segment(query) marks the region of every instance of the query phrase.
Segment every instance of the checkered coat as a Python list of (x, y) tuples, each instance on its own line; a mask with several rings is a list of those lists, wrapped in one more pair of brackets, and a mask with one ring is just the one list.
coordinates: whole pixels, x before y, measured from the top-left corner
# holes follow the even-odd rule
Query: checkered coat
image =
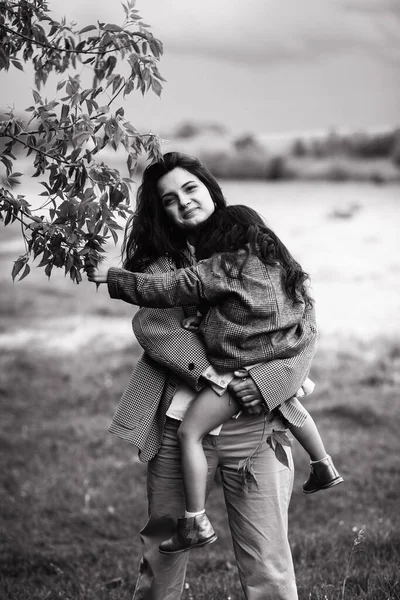
[[(197, 390), (201, 389), (201, 375), (209, 365), (204, 346), (197, 335), (182, 328), (181, 323), (183, 316), (191, 313), (180, 308), (140, 308), (133, 320), (134, 333), (146, 352), (138, 362), (117, 409), (110, 427), (110, 431), (131, 442), (138, 447), (141, 460), (150, 460), (160, 447), (167, 410), (174, 394), (178, 380), (182, 378), (192, 387)], [(270, 410), (279, 407), (284, 417), (295, 425), (301, 425), (306, 414), (286, 400), (295, 394), (307, 377), (312, 359), (315, 352), (316, 332), (314, 310), (303, 311), (304, 329), (310, 332), (307, 343), (303, 343), (293, 352), (287, 352), (280, 357), (252, 368), (250, 373), (261, 392)], [(108, 280), (110, 295), (128, 301), (144, 300), (149, 293), (147, 283), (155, 279), (138, 275), (138, 285), (134, 287), (132, 273), (119, 269), (110, 269)], [(149, 270), (151, 274), (170, 272), (172, 282), (177, 272), (169, 259), (161, 258)], [(140, 296), (139, 288), (143, 291), (143, 297)], [(252, 363), (257, 362), (253, 355)]]

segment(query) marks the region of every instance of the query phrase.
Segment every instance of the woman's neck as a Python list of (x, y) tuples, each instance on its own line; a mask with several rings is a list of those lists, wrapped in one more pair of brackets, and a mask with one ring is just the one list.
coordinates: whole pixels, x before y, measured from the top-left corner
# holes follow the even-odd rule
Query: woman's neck
[(187, 236), (186, 237), (188, 244), (192, 245), (190, 246), (195, 246), (196, 244), (196, 232), (194, 231), (192, 232), (188, 232)]

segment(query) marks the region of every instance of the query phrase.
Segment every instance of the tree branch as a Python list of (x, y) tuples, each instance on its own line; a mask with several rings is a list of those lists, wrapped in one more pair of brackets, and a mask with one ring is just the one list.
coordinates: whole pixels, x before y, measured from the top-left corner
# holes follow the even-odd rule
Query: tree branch
[(123, 84), (122, 85), (112, 98), (110, 100), (108, 103), (108, 106), (112, 106), (111, 105), (121, 92), (123, 90), (127, 83), (128, 82), (124, 80)]
[(59, 156), (55, 156), (51, 155), (40, 149), (30, 145), (23, 141), (18, 137), (6, 132), (0, 136), (3, 137), (8, 137), (19, 143), (25, 147), (30, 149), (47, 157), (52, 160), (63, 163), (69, 166), (75, 166), (75, 167), (79, 166), (79, 163), (74, 163), (67, 161), (69, 160), (64, 159)]
[[(24, 227), (28, 229), (33, 230), (32, 224), (28, 224), (19, 217), (16, 215), (14, 215), (14, 219), (18, 220)], [(26, 217), (37, 223), (39, 222), (36, 218), (23, 210), (22, 207), (19, 207), (19, 212), (20, 212)], [(11, 206), (15, 207), (15, 205), (8, 199), (4, 196), (2, 196), (1, 199), (2, 200)]]
[[(79, 55), (83, 54), (90, 55), (104, 55), (110, 53), (119, 51), (119, 50), (131, 47), (134, 43), (133, 39), (129, 44), (128, 44), (108, 50), (101, 50), (97, 51), (91, 50), (82, 50), (84, 49), (78, 51), (74, 49), (60, 48), (28, 37), (16, 31), (15, 31), (3, 24), (0, 24), (0, 28), (2, 28), (11, 34), (15, 35), (21, 38), (26, 41), (45, 48), (49, 50), (70, 54), (75, 54)], [(130, 34), (143, 38), (147, 41), (147, 39), (145, 35), (139, 32), (134, 32)]]

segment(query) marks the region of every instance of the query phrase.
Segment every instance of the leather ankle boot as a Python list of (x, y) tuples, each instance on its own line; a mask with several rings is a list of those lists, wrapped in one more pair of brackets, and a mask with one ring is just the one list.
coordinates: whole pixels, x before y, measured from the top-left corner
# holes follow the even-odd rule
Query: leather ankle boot
[(218, 538), (206, 513), (202, 514), (194, 517), (184, 518), (179, 518), (177, 522), (177, 529), (173, 536), (159, 545), (159, 552), (167, 554), (184, 552), (196, 547), (201, 547), (213, 542)]
[(316, 492), (320, 490), (327, 489), (343, 482), (343, 479), (336, 469), (330, 456), (327, 456), (326, 458), (319, 461), (311, 462), (311, 472), (309, 477), (303, 485), (303, 492), (309, 494)]

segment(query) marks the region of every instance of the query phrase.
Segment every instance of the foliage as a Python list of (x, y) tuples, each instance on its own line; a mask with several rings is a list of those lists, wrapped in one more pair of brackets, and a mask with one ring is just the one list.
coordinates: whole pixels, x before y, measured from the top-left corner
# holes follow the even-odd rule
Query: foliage
[(265, 415), (263, 430), (260, 441), (250, 455), (243, 460), (239, 461), (237, 471), (241, 474), (243, 489), (251, 489), (254, 484), (258, 489), (258, 483), (254, 467), (255, 456), (260, 452), (262, 445), (266, 442), (271, 448), (273, 450), (278, 461), (282, 463), (285, 467), (289, 467), (289, 462), (284, 446), (291, 447), (291, 442), (285, 430), (277, 430), (273, 429), (270, 435), (264, 440), (267, 419)]
[[(0, 136), (4, 141), (0, 161), (5, 170), (0, 196), (0, 219), (6, 225), (19, 220), (27, 251), (13, 264), (12, 277), (24, 278), (29, 272), (31, 259), (41, 258), (38, 266), (44, 267), (46, 275), (50, 277), (53, 267), (61, 267), (78, 284), (82, 278), (82, 272), (87, 266), (96, 265), (101, 259), (106, 241), (111, 237), (117, 241), (118, 218), (126, 219), (130, 212), (129, 201), (132, 179), (139, 155), (143, 152), (151, 159), (161, 157), (160, 140), (155, 134), (142, 135), (125, 117), (123, 107), (113, 108), (119, 96), (125, 97), (138, 89), (143, 95), (150, 90), (160, 96), (163, 79), (158, 70), (158, 63), (163, 51), (162, 43), (153, 36), (135, 8), (135, 0), (122, 4), (126, 19), (121, 26), (102, 22), (80, 28), (63, 20), (59, 22), (51, 19), (46, 0), (0, 1), (0, 69), (23, 69), (23, 63), (33, 64), (36, 88), (33, 92), (33, 105), (26, 109), (32, 114), (27, 125), (11, 111), (0, 125)], [(13, 167), (21, 147), (33, 161), (34, 177), (42, 177), (44, 203), (39, 209), (33, 209), (27, 198), (13, 191), (22, 174)], [(122, 177), (118, 170), (108, 167), (101, 159), (101, 151), (107, 147), (124, 149), (129, 177)], [(39, 92), (52, 73), (59, 77), (55, 97), (48, 101)], [(85, 88), (77, 71), (83, 68), (92, 75), (92, 84)]]

